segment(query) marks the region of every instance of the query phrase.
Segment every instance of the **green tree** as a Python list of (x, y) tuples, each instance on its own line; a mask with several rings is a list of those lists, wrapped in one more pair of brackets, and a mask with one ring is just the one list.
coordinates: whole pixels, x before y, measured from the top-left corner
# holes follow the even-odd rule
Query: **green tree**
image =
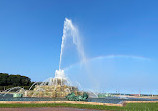
[(6, 73), (0, 73), (0, 86), (4, 86), (7, 85), (7, 79), (9, 75)]
[(31, 85), (31, 79), (30, 78), (25, 76), (17, 75), (12, 74), (10, 75), (6, 73), (0, 73), (0, 86), (27, 86)]

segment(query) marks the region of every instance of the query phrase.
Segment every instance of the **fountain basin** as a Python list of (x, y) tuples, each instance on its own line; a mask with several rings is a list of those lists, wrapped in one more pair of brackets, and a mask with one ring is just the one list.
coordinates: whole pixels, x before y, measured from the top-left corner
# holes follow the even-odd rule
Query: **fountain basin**
[[(89, 98), (88, 97), (87, 102), (104, 103), (108, 103), (119, 104), (123, 102), (124, 101), (142, 101), (146, 102), (144, 101), (148, 102), (153, 101), (158, 101), (158, 99), (154, 99), (140, 98), (130, 98), (126, 99), (114, 97), (106, 97), (104, 98)], [(7, 94), (6, 96), (0, 95), (0, 101), (69, 101), (65, 98), (49, 98), (33, 97), (24, 97), (20, 98), (16, 97), (18, 98), (13, 98), (13, 94)]]

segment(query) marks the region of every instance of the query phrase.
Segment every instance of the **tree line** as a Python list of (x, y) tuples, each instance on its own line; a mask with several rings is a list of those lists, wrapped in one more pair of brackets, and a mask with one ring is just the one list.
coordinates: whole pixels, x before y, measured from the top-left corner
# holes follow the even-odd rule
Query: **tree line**
[(0, 73), (0, 90), (3, 90), (5, 88), (3, 87), (8, 88), (12, 87), (21, 86), (26, 87), (28, 89), (27, 87), (31, 86), (34, 82), (31, 82), (31, 79), (29, 77), (25, 76), (11, 74), (5, 73)]

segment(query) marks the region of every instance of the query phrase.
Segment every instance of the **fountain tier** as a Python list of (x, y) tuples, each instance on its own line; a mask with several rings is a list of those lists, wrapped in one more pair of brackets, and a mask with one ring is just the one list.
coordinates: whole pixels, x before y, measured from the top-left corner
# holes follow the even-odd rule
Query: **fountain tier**
[(35, 88), (33, 90), (29, 90), (25, 91), (24, 96), (27, 97), (51, 97), (55, 98), (57, 97), (61, 98), (64, 97), (73, 92), (76, 94), (74, 95), (82, 95), (83, 93), (78, 91), (78, 88), (73, 86), (71, 86), (71, 82), (65, 77), (64, 70), (56, 70), (55, 75), (55, 77), (54, 78), (50, 78), (43, 82), (39, 85), (35, 85)]

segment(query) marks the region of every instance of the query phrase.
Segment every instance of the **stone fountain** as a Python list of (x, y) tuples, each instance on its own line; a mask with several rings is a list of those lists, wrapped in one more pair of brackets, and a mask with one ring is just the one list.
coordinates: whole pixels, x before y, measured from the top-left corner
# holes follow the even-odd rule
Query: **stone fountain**
[(71, 82), (65, 77), (64, 70), (56, 70), (55, 76), (54, 78), (50, 78), (43, 82), (39, 85), (35, 85), (35, 88), (32, 90), (26, 90), (24, 94), (24, 97), (47, 97), (58, 98), (62, 98), (73, 92), (76, 94), (74, 95), (81, 95), (84, 93), (80, 91), (79, 91), (77, 87), (71, 85)]

